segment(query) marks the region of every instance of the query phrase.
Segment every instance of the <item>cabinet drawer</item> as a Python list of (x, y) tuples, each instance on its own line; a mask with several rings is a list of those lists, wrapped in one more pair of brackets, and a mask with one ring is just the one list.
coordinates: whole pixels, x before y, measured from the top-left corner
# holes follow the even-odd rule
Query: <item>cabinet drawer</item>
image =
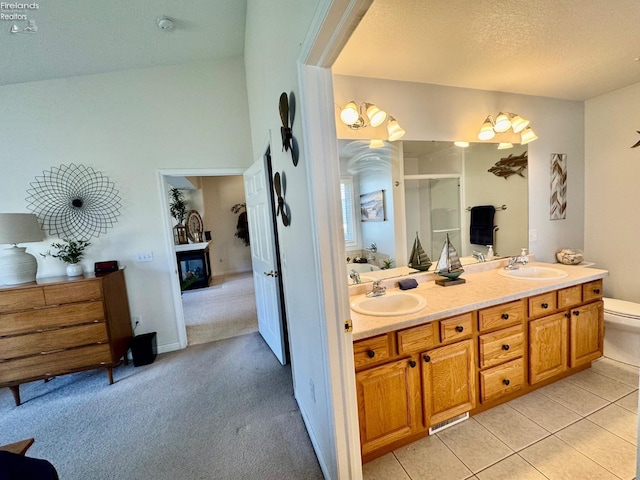
[(583, 302), (588, 302), (594, 300), (598, 300), (602, 298), (603, 294), (603, 284), (602, 279), (601, 279), (583, 284), (582, 288)]
[(79, 302), (93, 300), (100, 300), (102, 296), (101, 286), (99, 281), (84, 281), (76, 283), (69, 283), (58, 285), (44, 286), (44, 292), (45, 300), (47, 305), (56, 305)]
[(69, 305), (64, 305), (57, 308), (45, 308), (17, 313), (0, 315), (0, 337), (10, 335), (21, 334), (46, 330), (53, 329), (64, 326), (75, 325), (85, 323), (95, 323), (104, 321), (104, 310), (102, 302), (88, 302)]
[(522, 356), (524, 351), (524, 334), (522, 325), (518, 325), (487, 334), (479, 336), (480, 366), (482, 368), (490, 367), (507, 361)]
[(33, 379), (58, 375), (69, 373), (89, 367), (97, 367), (111, 365), (110, 346), (105, 344), (83, 347), (47, 354), (0, 362), (0, 384), (15, 382), (23, 383)]
[(472, 313), (466, 313), (468, 314), (461, 315), (440, 321), (440, 331), (441, 341), (445, 342), (470, 336), (472, 333)]
[(525, 383), (524, 363), (522, 357), (502, 365), (480, 372), (481, 402), (486, 403), (487, 402), (509, 394), (522, 388)]
[(4, 313), (24, 310), (41, 307), (45, 305), (43, 289), (39, 287), (27, 289), (19, 289), (8, 291), (4, 291), (0, 292), (0, 313)]
[(528, 313), (530, 318), (534, 318), (540, 316), (552, 313), (557, 309), (557, 301), (556, 292), (554, 291), (528, 298)]
[(386, 334), (358, 341), (354, 343), (354, 360), (355, 368), (357, 369), (389, 359), (392, 355), (393, 350), (391, 344), (393, 336), (392, 334)]
[(484, 331), (499, 327), (504, 327), (523, 322), (524, 316), (524, 305), (522, 300), (516, 301), (480, 310), (478, 319), (479, 331)]
[(432, 347), (439, 343), (438, 336), (438, 321), (433, 322), (403, 330), (397, 332), (398, 342), (398, 353), (401, 355), (419, 352)]
[(64, 328), (25, 335), (0, 338), (0, 355), (1, 359), (10, 359), (32, 355), (38, 355), (59, 350), (100, 343), (106, 343), (108, 339), (106, 327), (105, 323), (95, 323), (82, 325), (68, 328)]
[(574, 285), (576, 286), (569, 287), (562, 289), (558, 290), (558, 308), (560, 309), (580, 304), (582, 301), (582, 285)]

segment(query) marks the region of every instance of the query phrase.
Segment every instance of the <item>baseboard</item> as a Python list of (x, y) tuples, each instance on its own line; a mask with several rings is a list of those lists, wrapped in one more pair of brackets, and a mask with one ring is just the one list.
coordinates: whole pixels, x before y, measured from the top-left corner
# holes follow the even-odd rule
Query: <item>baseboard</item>
[(294, 397), (297, 404), (310, 439), (317, 458), (324, 477), (326, 480), (331, 480), (332, 478), (327, 467), (326, 462), (323, 455), (318, 442), (315, 434), (313, 430), (310, 425), (308, 417), (304, 409), (301, 405), (295, 392), (294, 393)]
[(183, 349), (180, 346), (179, 342), (174, 342), (174, 343), (162, 345), (158, 345), (157, 349), (157, 353), (160, 354), (179, 350)]

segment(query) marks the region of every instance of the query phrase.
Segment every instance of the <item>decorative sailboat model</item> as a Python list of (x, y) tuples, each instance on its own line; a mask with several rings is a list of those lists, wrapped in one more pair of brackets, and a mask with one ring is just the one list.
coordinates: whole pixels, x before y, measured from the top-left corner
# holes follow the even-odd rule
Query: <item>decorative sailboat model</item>
[(418, 236), (418, 232), (416, 232), (416, 236), (411, 253), (409, 260), (408, 266), (415, 269), (423, 271), (427, 271), (432, 264), (432, 263), (428, 256), (422, 247)]
[(464, 271), (458, 255), (447, 234), (440, 256), (436, 266), (435, 273), (446, 278), (436, 280), (436, 283), (442, 286), (448, 286), (458, 284), (465, 283), (465, 279), (458, 278)]

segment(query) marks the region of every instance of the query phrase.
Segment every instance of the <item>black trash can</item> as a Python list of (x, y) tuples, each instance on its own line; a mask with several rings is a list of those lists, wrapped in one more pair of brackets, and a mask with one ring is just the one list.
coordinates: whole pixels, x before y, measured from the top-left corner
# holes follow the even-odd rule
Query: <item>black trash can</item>
[(131, 349), (133, 360), (133, 365), (136, 367), (151, 364), (155, 360), (157, 353), (157, 349), (156, 332), (149, 333), (138, 335), (133, 338), (131, 342)]

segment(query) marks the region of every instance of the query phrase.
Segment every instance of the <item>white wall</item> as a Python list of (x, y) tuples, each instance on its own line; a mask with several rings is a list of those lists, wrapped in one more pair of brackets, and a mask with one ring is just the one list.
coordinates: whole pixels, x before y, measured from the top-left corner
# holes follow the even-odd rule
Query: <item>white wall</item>
[[(537, 240), (528, 242), (530, 250), (541, 261), (555, 261), (555, 251), (562, 247), (583, 248), (584, 208), (584, 104), (580, 102), (415, 83), (334, 75), (334, 93), (336, 103), (343, 106), (349, 100), (373, 102), (393, 115), (407, 132), (402, 140), (456, 140), (477, 141), (477, 133), (482, 122), (489, 114), (496, 115), (499, 110), (517, 113), (531, 120), (531, 125), (539, 138), (528, 145), (529, 157), (528, 175), (529, 181), (529, 228), (537, 231)], [(550, 181), (550, 158), (552, 153), (566, 153), (568, 160), (567, 216), (565, 220), (551, 221), (549, 211)], [(336, 127), (339, 138), (357, 138), (384, 137), (384, 130), (367, 128), (356, 132), (349, 129), (337, 120)]]
[[(326, 478), (337, 478), (337, 464), (334, 440), (331, 398), (327, 369), (328, 362), (322, 340), (326, 335), (322, 304), (321, 286), (317, 283), (319, 278), (312, 224), (314, 218), (308, 190), (308, 164), (319, 159), (305, 157), (301, 123), (303, 116), (300, 112), (302, 106), (298, 102), (293, 134), (300, 144), (301, 155), (298, 166), (294, 167), (289, 153), (282, 151), (278, 102), (281, 92), (293, 92), (298, 99), (299, 83), (297, 59), (319, 1), (273, 0), (248, 0), (245, 46), (245, 60), (253, 146), (256, 160), (264, 151), (266, 141), (270, 138), (274, 171), (284, 172), (286, 179), (285, 199), (291, 210), (291, 226), (285, 227), (278, 221), (278, 229), (283, 264), (282, 269), (294, 388), (294, 393)], [(314, 385), (315, 395), (311, 392), (310, 383)]]
[(610, 274), (604, 281), (605, 295), (634, 302), (640, 302), (640, 294), (637, 278), (640, 256), (638, 245), (640, 238), (640, 216), (637, 210), (640, 173), (640, 147), (630, 149), (640, 138), (637, 132), (640, 128), (640, 83), (587, 101), (585, 113), (586, 162), (585, 253), (587, 259), (596, 262), (597, 267), (609, 270)]
[[(178, 347), (178, 335), (170, 283), (176, 259), (167, 252), (160, 202), (167, 202), (165, 193), (159, 191), (157, 169), (185, 168), (218, 168), (249, 166), (252, 161), (244, 67), (242, 57), (216, 63), (206, 62), (5, 86), (0, 87), (0, 103), (7, 114), (0, 117), (3, 144), (0, 150), (0, 189), (2, 193), (1, 212), (27, 212), (26, 191), (35, 177), (53, 166), (75, 163), (89, 166), (109, 177), (118, 188), (122, 206), (120, 218), (111, 230), (92, 241), (83, 264), (86, 270), (93, 270), (93, 261), (115, 259), (125, 266), (131, 313), (141, 317), (141, 324), (135, 333), (157, 331), (159, 351)], [(46, 250), (52, 238), (40, 244), (30, 244), (28, 250), (36, 255), (39, 264), (38, 277), (45, 277), (63, 274), (65, 265), (53, 258), (42, 259), (37, 253)], [(133, 263), (135, 252), (153, 252), (154, 261), (149, 263)]]

